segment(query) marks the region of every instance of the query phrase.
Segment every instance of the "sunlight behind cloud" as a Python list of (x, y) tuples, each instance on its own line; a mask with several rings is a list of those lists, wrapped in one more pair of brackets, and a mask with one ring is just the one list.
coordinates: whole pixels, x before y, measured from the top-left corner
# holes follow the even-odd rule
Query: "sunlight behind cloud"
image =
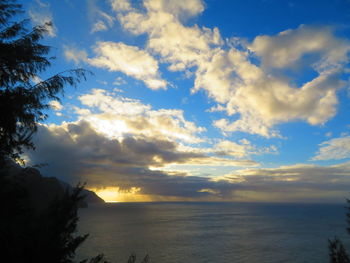
[[(79, 97), (83, 105), (94, 108), (97, 113), (91, 114), (88, 113), (81, 116), (82, 119), (89, 121), (91, 125), (103, 133), (108, 134), (111, 138), (120, 136), (123, 133), (130, 133), (150, 137), (166, 138), (172, 140), (176, 139), (184, 141), (188, 143), (198, 143), (204, 140), (197, 135), (205, 131), (205, 128), (199, 127), (193, 122), (186, 120), (182, 110), (172, 109), (163, 109), (155, 110), (149, 105), (144, 104), (140, 101), (127, 98), (99, 89), (95, 89), (89, 94), (85, 94)], [(82, 112), (82, 108), (78, 108), (77, 113)]]
[(151, 200), (150, 197), (140, 194), (139, 193), (141, 189), (137, 187), (132, 187), (128, 189), (122, 189), (119, 187), (106, 187), (101, 189), (97, 188), (91, 188), (90, 190), (94, 191), (94, 192), (106, 202), (114, 203), (123, 202), (147, 202)]
[[(54, 52), (58, 59), (54, 69), (64, 70), (78, 65), (96, 73), (75, 90), (67, 89), (65, 97), (60, 98), (61, 103), (46, 101), (51, 107), (48, 119), (39, 125), (38, 132), (34, 136), (36, 151), (24, 153), (29, 164), (48, 163), (42, 170), (47, 176), (55, 176), (72, 184), (82, 181), (107, 196), (110, 201), (133, 200), (228, 200), (232, 201), (261, 200), (265, 201), (311, 199), (324, 196), (338, 198), (348, 189), (350, 149), (348, 118), (350, 107), (346, 89), (349, 85), (350, 45), (348, 23), (343, 0), (332, 4), (325, 1), (320, 4), (315, 0), (310, 6), (301, 0), (291, 6), (283, 1), (256, 1), (258, 12), (244, 1), (168, 0), (117, 0), (77, 2), (71, 1), (52, 1), (48, 4), (37, 0), (29, 0), (28, 5), (34, 23), (39, 22), (39, 18), (53, 18), (58, 31), (55, 38), (47, 38), (47, 44), (58, 48)], [(279, 12), (281, 6), (299, 16), (293, 21)], [(320, 5), (324, 5), (331, 9), (321, 13)], [(32, 81), (45, 80), (43, 75)], [(30, 8), (39, 5), (42, 10)], [(37, 12), (47, 16), (34, 16)], [(245, 19), (253, 14), (255, 19)], [(64, 53), (65, 60), (59, 58)], [(73, 18), (69, 24), (67, 18)]]

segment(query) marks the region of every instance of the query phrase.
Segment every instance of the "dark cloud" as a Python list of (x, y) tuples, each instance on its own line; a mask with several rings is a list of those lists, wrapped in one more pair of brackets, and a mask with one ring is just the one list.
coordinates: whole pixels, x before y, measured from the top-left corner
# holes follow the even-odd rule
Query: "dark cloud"
[(190, 160), (205, 159), (209, 157), (199, 153), (178, 151), (174, 142), (153, 138), (145, 138), (127, 137), (120, 141), (109, 139), (98, 133), (86, 122), (81, 121), (77, 123), (72, 123), (61, 126), (50, 127), (40, 126), (34, 142), (37, 147), (36, 151), (27, 152), (31, 164), (45, 163), (49, 164), (42, 168), (42, 173), (47, 176), (54, 176), (71, 183), (86, 182), (92, 187), (117, 186), (124, 190), (133, 187), (141, 187), (141, 194), (188, 197), (197, 197), (206, 196), (212, 194), (201, 189), (218, 189), (217, 194), (228, 196), (234, 185), (223, 182), (214, 182), (207, 178), (203, 177), (188, 176), (184, 173), (174, 173), (150, 170), (149, 166), (160, 166), (170, 163), (184, 163)]
[(287, 167), (283, 167), (271, 169), (252, 169), (249, 176), (244, 176), (244, 184), (249, 186), (249, 188), (255, 190), (276, 191), (285, 192), (305, 190), (314, 191), (348, 191), (350, 188), (350, 163), (345, 163), (343, 164), (330, 166), (326, 167), (310, 165), (296, 165)]
[(308, 165), (297, 165), (285, 167), (266, 169), (246, 169), (214, 180), (204, 176), (190, 176), (185, 173), (156, 170), (149, 169), (152, 165), (158, 167), (172, 163), (195, 163), (199, 160), (205, 160), (209, 157), (203, 154), (189, 151), (184, 152), (178, 150), (175, 142), (162, 139), (130, 136), (120, 140), (112, 140), (97, 132), (86, 122), (82, 121), (75, 123), (70, 123), (59, 126), (40, 126), (34, 142), (37, 147), (36, 151), (31, 151), (27, 153), (32, 165), (45, 162), (49, 165), (41, 169), (45, 176), (54, 176), (70, 183), (87, 182), (89, 187), (106, 187), (113, 186), (127, 190), (133, 187), (141, 188), (139, 194), (154, 196), (175, 197), (187, 199), (218, 200), (255, 200), (284, 201), (323, 200), (327, 199), (341, 201), (345, 198), (350, 187), (350, 163), (325, 167)]

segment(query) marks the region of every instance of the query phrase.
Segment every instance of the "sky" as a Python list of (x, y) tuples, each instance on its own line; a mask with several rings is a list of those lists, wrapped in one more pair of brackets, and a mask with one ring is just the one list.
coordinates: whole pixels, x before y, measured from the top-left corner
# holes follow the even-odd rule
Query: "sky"
[(36, 150), (26, 152), (25, 157), (29, 164), (47, 163), (41, 170), (45, 176), (55, 176), (69, 183), (86, 182), (88, 187), (107, 201), (127, 202), (134, 201), (228, 201), (251, 202), (343, 202), (350, 194), (350, 114), (349, 102), (350, 0), (307, 0), (247, 0), (243, 1), (215, 0), (70, 0), (58, 1), (30, 0), (21, 2), (34, 27), (51, 20), (53, 24), (42, 43), (52, 46), (51, 55), (56, 57), (50, 69), (38, 76), (39, 81), (68, 69), (81, 68), (94, 72), (76, 88), (66, 87), (59, 101), (51, 101), (47, 120), (40, 124), (34, 139)]

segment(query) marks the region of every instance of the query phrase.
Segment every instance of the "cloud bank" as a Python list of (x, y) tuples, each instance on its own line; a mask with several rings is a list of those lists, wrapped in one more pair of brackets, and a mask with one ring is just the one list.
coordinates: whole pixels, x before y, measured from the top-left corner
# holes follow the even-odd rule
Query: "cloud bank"
[[(144, 195), (169, 196), (180, 198), (191, 198), (204, 197), (213, 194), (200, 190), (211, 188), (219, 188), (213, 185), (221, 185), (217, 192), (217, 196), (227, 195), (225, 183), (219, 182), (214, 182), (209, 178), (194, 176), (189, 172), (167, 171), (164, 167), (170, 165), (194, 165), (202, 167), (212, 166), (243, 167), (257, 166), (258, 163), (247, 158), (249, 154), (243, 154), (236, 156), (232, 154), (217, 153), (215, 148), (204, 149), (195, 145), (204, 141), (198, 135), (206, 130), (185, 119), (183, 111), (175, 109), (154, 109), (149, 105), (144, 104), (140, 101), (123, 97), (117, 94), (96, 89), (90, 93), (79, 96), (82, 107), (73, 106), (78, 116), (78, 120), (73, 122), (64, 122), (59, 125), (40, 125), (34, 140), (36, 151), (28, 151), (26, 155), (30, 164), (45, 163), (49, 165), (43, 168), (44, 175), (57, 177), (73, 184), (80, 181), (87, 182), (90, 187), (101, 188), (108, 186), (118, 187), (125, 190), (135, 187)], [(245, 146), (249, 145), (249, 141), (244, 141)]]
[[(280, 123), (301, 120), (313, 125), (322, 125), (336, 114), (336, 107), (338, 103), (337, 92), (346, 85), (347, 81), (342, 78), (347, 63), (350, 46), (348, 41), (335, 36), (334, 29), (327, 27), (300, 26), (299, 28), (286, 30), (274, 36), (261, 35), (256, 37), (251, 43), (235, 38), (228, 41), (223, 40), (218, 28), (211, 29), (197, 25), (187, 26), (183, 17), (189, 17), (199, 15), (205, 9), (202, 1), (177, 1), (173, 3), (168, 1), (152, 0), (144, 0), (143, 4), (144, 10), (137, 9), (128, 1), (110, 1), (120, 23), (126, 31), (136, 35), (147, 35), (146, 49), (160, 57), (162, 62), (167, 64), (170, 71), (192, 72), (194, 76), (193, 92), (203, 90), (222, 108), (226, 111), (228, 118), (224, 118), (214, 121), (213, 125), (226, 133), (240, 131), (267, 137), (280, 136), (278, 131), (273, 127)], [(289, 79), (287, 74), (288, 70), (301, 71), (306, 68), (312, 68), (316, 76), (304, 83)], [(253, 63), (254, 59), (258, 59), (259, 63)]]
[[(278, 152), (275, 146), (259, 148), (244, 138), (239, 141), (219, 140), (213, 143), (212, 147), (200, 147), (202, 140), (199, 136), (205, 129), (185, 119), (182, 111), (174, 109), (154, 109), (138, 100), (129, 99), (116, 94), (97, 89), (78, 98), (83, 106), (74, 108), (78, 115), (78, 120), (57, 125), (40, 125), (34, 140), (36, 151), (25, 152), (30, 164), (46, 163), (49, 165), (41, 169), (44, 175), (57, 177), (70, 183), (87, 182), (90, 188), (96, 190), (113, 187), (120, 192), (129, 193), (128, 200), (139, 201), (181, 200), (238, 201), (341, 201), (350, 185), (350, 167), (349, 163), (326, 167), (304, 164), (266, 169), (258, 168), (259, 164), (250, 158), (251, 156)], [(210, 174), (210, 167), (228, 167), (233, 171), (223, 176)], [(203, 168), (195, 175), (191, 174), (191, 169), (176, 169), (177, 166)]]
[[(150, 200), (167, 200), (248, 201), (295, 202), (304, 201), (308, 202), (337, 201), (342, 201), (347, 194), (350, 186), (350, 163), (346, 163), (326, 167), (304, 164), (267, 169), (259, 168), (247, 168), (235, 171), (222, 177), (193, 176), (185, 172), (181, 172), (162, 170), (161, 167), (167, 164), (192, 164), (215, 165), (217, 161), (230, 166), (239, 165), (254, 165), (253, 162), (236, 162), (216, 157), (212, 157), (196, 152), (179, 150), (175, 142), (161, 139), (142, 137), (126, 137), (122, 140), (110, 139), (93, 129), (87, 121), (80, 121), (75, 123), (67, 123), (60, 126), (41, 126), (35, 140), (37, 151), (26, 153), (32, 163), (45, 162), (49, 164), (41, 170), (46, 175), (55, 176), (71, 183), (87, 182), (89, 187), (95, 189), (102, 189), (106, 187), (117, 187), (122, 191), (130, 191), (138, 188), (138, 194), (145, 196)], [(150, 169), (150, 166), (157, 166), (157, 170)]]
[(350, 136), (343, 136), (345, 137), (334, 138), (330, 140), (324, 142), (319, 145), (320, 146), (319, 150), (316, 154), (312, 159), (313, 160), (336, 160), (348, 158), (350, 157)]
[[(207, 113), (221, 112), (223, 117), (212, 117), (212, 124), (226, 136), (234, 132), (241, 132), (270, 138), (283, 136), (277, 128), (280, 123), (302, 121), (312, 125), (323, 125), (337, 114), (338, 92), (348, 85), (349, 41), (338, 36), (335, 28), (303, 25), (271, 35), (260, 35), (251, 40), (223, 37), (218, 28), (209, 28), (195, 24), (196, 19), (205, 9), (204, 1), (197, 0), (178, 1), (146, 0), (137, 3), (126, 0), (109, 0), (115, 17), (96, 9), (91, 34), (108, 30), (118, 22), (129, 37), (145, 40), (144, 44), (135, 46), (120, 42), (99, 40), (88, 50), (78, 50), (73, 47), (65, 46), (65, 57), (75, 63), (83, 63), (112, 72), (120, 72), (144, 83), (147, 88), (154, 90), (164, 90), (170, 85), (162, 71), (165, 67), (170, 72), (180, 72), (192, 81), (191, 93), (204, 92), (214, 105)], [(247, 201), (314, 201), (331, 200), (342, 201), (349, 188), (349, 162), (326, 167), (319, 165), (302, 164), (261, 169), (253, 157), (265, 154), (278, 154), (278, 149), (273, 145), (258, 147), (246, 139), (237, 140), (206, 138), (203, 134), (208, 130), (187, 119), (185, 112), (178, 109), (156, 109), (150, 105), (100, 89), (96, 89), (79, 97), (80, 106), (73, 107), (78, 120), (54, 125), (41, 125), (35, 140), (37, 152), (26, 152), (31, 163), (47, 162), (50, 166), (43, 168), (46, 175), (56, 176), (73, 183), (86, 180), (91, 188), (113, 187), (128, 193), (137, 193), (152, 200), (224, 200)], [(349, 137), (344, 136), (323, 142), (311, 161), (338, 160), (350, 157)], [(230, 172), (222, 177), (210, 173), (212, 168), (231, 168)], [(195, 174), (189, 169), (179, 169), (185, 167), (199, 167)], [(114, 84), (119, 85), (125, 81), (118, 78)], [(66, 110), (61, 105), (51, 105)]]

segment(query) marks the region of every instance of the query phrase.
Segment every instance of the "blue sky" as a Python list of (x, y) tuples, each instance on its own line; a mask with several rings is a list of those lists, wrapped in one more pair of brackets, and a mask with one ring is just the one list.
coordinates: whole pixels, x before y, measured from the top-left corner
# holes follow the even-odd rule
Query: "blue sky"
[(51, 53), (57, 57), (51, 69), (38, 77), (43, 79), (66, 69), (82, 67), (95, 73), (76, 88), (67, 88), (60, 102), (51, 102), (52, 109), (46, 122), (41, 124), (35, 140), (37, 151), (25, 153), (29, 163), (45, 162), (50, 164), (41, 171), (46, 175), (59, 177), (71, 183), (82, 181), (106, 199), (112, 201), (127, 201), (192, 200), (323, 202), (344, 201), (350, 188), (349, 63), (350, 39), (350, 2), (345, 0), (311, 1), (293, 1), (261, 0), (235, 1), (194, 0), (180, 1), (152, 0), (135, 1), (121, 0), (103, 0), (55, 1), (34, 0), (22, 2), (34, 26), (51, 20), (53, 24), (44, 42), (53, 47)]

